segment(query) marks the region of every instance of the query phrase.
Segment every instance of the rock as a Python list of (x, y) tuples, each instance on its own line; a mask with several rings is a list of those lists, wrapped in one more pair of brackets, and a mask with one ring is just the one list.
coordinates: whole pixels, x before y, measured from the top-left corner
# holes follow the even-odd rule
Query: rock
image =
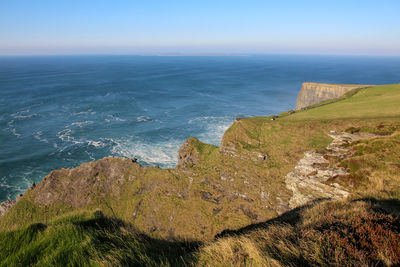
[(200, 151), (198, 145), (202, 143), (197, 139), (192, 137), (188, 139), (187, 139), (181, 147), (178, 152), (178, 166), (184, 166), (189, 167), (194, 165), (197, 164), (200, 159)]
[(108, 196), (116, 200), (120, 198), (121, 193), (123, 189), (123, 184), (131, 178), (124, 175), (130, 170), (136, 170), (147, 169), (138, 164), (133, 163), (131, 159), (125, 158), (106, 157), (95, 162), (89, 162), (72, 169), (62, 169), (53, 171), (42, 180), (32, 191), (32, 196), (35, 202), (40, 205), (51, 205), (55, 203), (62, 203), (77, 208), (87, 205), (97, 198)]
[(334, 178), (347, 175), (349, 171), (337, 166), (333, 167), (329, 167), (329, 159), (330, 157), (342, 160), (352, 155), (354, 152), (347, 147), (348, 144), (360, 139), (368, 139), (378, 136), (372, 133), (360, 133), (354, 130), (353, 133), (343, 132), (339, 133), (331, 131), (329, 135), (333, 140), (327, 148), (325, 152), (315, 152), (309, 151), (305, 153), (303, 158), (299, 160), (293, 171), (289, 172), (286, 177), (286, 187), (291, 190), (293, 194), (289, 202), (289, 207), (294, 208), (303, 205), (310, 201), (320, 198), (330, 198), (332, 199), (345, 198), (350, 194), (337, 183), (328, 183)]
[(326, 100), (337, 98), (342, 96), (349, 91), (355, 89), (371, 87), (374, 85), (350, 85), (330, 84), (320, 83), (304, 82), (302, 86), (297, 98), (296, 105), (296, 110), (298, 110), (320, 102)]
[(343, 159), (349, 156), (353, 153), (346, 145), (356, 140), (367, 138), (371, 138), (377, 135), (369, 133), (345, 133), (347, 132), (337, 133), (331, 131), (329, 135), (333, 140), (331, 144), (327, 147), (327, 153), (321, 153), (309, 151), (305, 153), (303, 158), (299, 160), (293, 171), (289, 172), (286, 177), (286, 187), (291, 190), (293, 194), (289, 202), (289, 207), (294, 208), (303, 205), (310, 201), (320, 198), (330, 198), (332, 199), (345, 198), (350, 194), (337, 183), (328, 184), (330, 183), (328, 181), (335, 177), (344, 176), (348, 174), (347, 170), (337, 166), (333, 167), (329, 167), (328, 157)]
[(2, 217), (8, 210), (12, 208), (12, 206), (14, 206), (17, 201), (15, 200), (7, 200), (1, 203), (0, 204), (0, 217)]
[(225, 195), (221, 195), (218, 197), (214, 197), (212, 193), (204, 191), (201, 191), (200, 194), (202, 199), (206, 201), (212, 202), (218, 204), (220, 203), (224, 196)]
[(222, 208), (220, 207), (218, 208), (214, 208), (213, 210), (213, 214), (215, 214), (215, 215), (221, 212), (222, 210)]

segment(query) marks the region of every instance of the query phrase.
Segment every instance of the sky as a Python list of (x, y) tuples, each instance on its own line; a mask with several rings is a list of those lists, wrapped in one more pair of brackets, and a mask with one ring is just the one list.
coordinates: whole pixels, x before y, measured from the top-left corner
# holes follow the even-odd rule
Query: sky
[(0, 55), (81, 54), (245, 54), (326, 54), (400, 56), (400, 0), (178, 0), (13, 0), (0, 0)]

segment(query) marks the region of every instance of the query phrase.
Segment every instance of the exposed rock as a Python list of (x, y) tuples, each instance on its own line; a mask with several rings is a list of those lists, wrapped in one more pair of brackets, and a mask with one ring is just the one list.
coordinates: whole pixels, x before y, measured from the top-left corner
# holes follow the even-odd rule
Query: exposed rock
[(320, 198), (329, 198), (331, 199), (346, 198), (350, 193), (336, 183), (330, 183), (329, 180), (339, 176), (344, 176), (348, 174), (345, 169), (337, 166), (329, 167), (329, 161), (325, 158), (330, 157), (342, 159), (351, 155), (352, 151), (344, 146), (358, 139), (370, 138), (376, 136), (376, 135), (368, 133), (355, 133), (353, 134), (344, 132), (342, 133), (331, 132), (329, 135), (333, 140), (331, 144), (327, 148), (327, 154), (309, 151), (305, 153), (303, 158), (298, 162), (293, 171), (289, 172), (286, 177), (286, 184), (288, 189), (292, 190), (293, 194), (289, 202), (289, 207), (294, 208), (303, 205), (310, 201)]
[(257, 220), (258, 219), (258, 215), (249, 207), (242, 204), (241, 206), (240, 204), (240, 210), (248, 217), (254, 220)]
[(221, 212), (222, 210), (222, 208), (220, 207), (218, 208), (214, 208), (213, 210), (213, 214), (217, 214)]
[(178, 166), (190, 166), (194, 165), (199, 162), (200, 156), (200, 152), (197, 146), (201, 142), (197, 139), (192, 137), (188, 139), (187, 139), (181, 147), (178, 152)]
[(125, 177), (124, 175), (130, 169), (147, 169), (127, 158), (121, 158), (107, 157), (95, 162), (85, 163), (78, 167), (71, 169), (64, 169), (53, 171), (48, 175), (32, 190), (35, 202), (41, 205), (50, 205), (58, 202), (66, 204), (76, 208), (84, 206), (91, 203), (94, 198), (109, 196), (118, 199), (122, 190), (122, 186), (127, 180), (131, 180), (132, 177)]
[(330, 84), (320, 83), (304, 82), (302, 86), (297, 98), (296, 106), (296, 110), (318, 103), (325, 100), (337, 98), (344, 95), (346, 93), (351, 90), (362, 88), (371, 87), (374, 85), (350, 85)]
[(213, 194), (209, 192), (203, 191), (201, 191), (200, 194), (202, 199), (206, 201), (212, 202), (218, 204), (219, 204), (224, 197), (224, 195), (221, 195), (217, 197), (213, 196)]
[(2, 217), (8, 210), (12, 208), (17, 201), (15, 200), (7, 200), (1, 203), (0, 204), (0, 217)]

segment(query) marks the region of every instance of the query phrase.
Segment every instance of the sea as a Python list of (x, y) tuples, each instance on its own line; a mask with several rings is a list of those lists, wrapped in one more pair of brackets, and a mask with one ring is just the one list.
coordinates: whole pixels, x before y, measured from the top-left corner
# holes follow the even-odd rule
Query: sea
[(178, 149), (186, 139), (192, 136), (206, 143), (219, 145), (224, 132), (237, 117), (266, 116), (294, 109), (297, 95), (303, 82), (315, 82), (357, 84), (388, 84), (400, 82), (400, 57), (323, 56), (317, 55), (255, 55), (233, 56), (180, 56), (82, 55), (78, 56), (0, 56), (0, 201), (14, 198), (25, 191), (33, 182), (38, 183), (53, 169), (76, 167), (84, 162), (97, 160), (110, 155), (137, 159), (142, 165), (156, 165), (163, 169), (176, 166)]

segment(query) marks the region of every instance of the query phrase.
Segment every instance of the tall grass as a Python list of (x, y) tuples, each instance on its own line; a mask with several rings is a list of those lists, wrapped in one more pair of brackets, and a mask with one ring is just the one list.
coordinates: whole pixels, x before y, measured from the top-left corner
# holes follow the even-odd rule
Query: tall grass
[(90, 219), (84, 219), (76, 217), (68, 217), (48, 225), (37, 223), (20, 230), (0, 233), (0, 266), (177, 266), (189, 264), (193, 259), (191, 252), (197, 247), (197, 243), (171, 241), (152, 239), (138, 232), (134, 227), (119, 220), (102, 216), (97, 216)]
[(199, 261), (197, 266), (396, 266), (400, 264), (400, 217), (384, 212), (383, 207), (400, 210), (400, 201), (353, 200), (353, 201), (327, 201), (299, 210), (299, 220), (292, 221), (276, 220), (272, 222), (259, 225), (246, 232), (238, 232), (203, 246), (198, 253)]

